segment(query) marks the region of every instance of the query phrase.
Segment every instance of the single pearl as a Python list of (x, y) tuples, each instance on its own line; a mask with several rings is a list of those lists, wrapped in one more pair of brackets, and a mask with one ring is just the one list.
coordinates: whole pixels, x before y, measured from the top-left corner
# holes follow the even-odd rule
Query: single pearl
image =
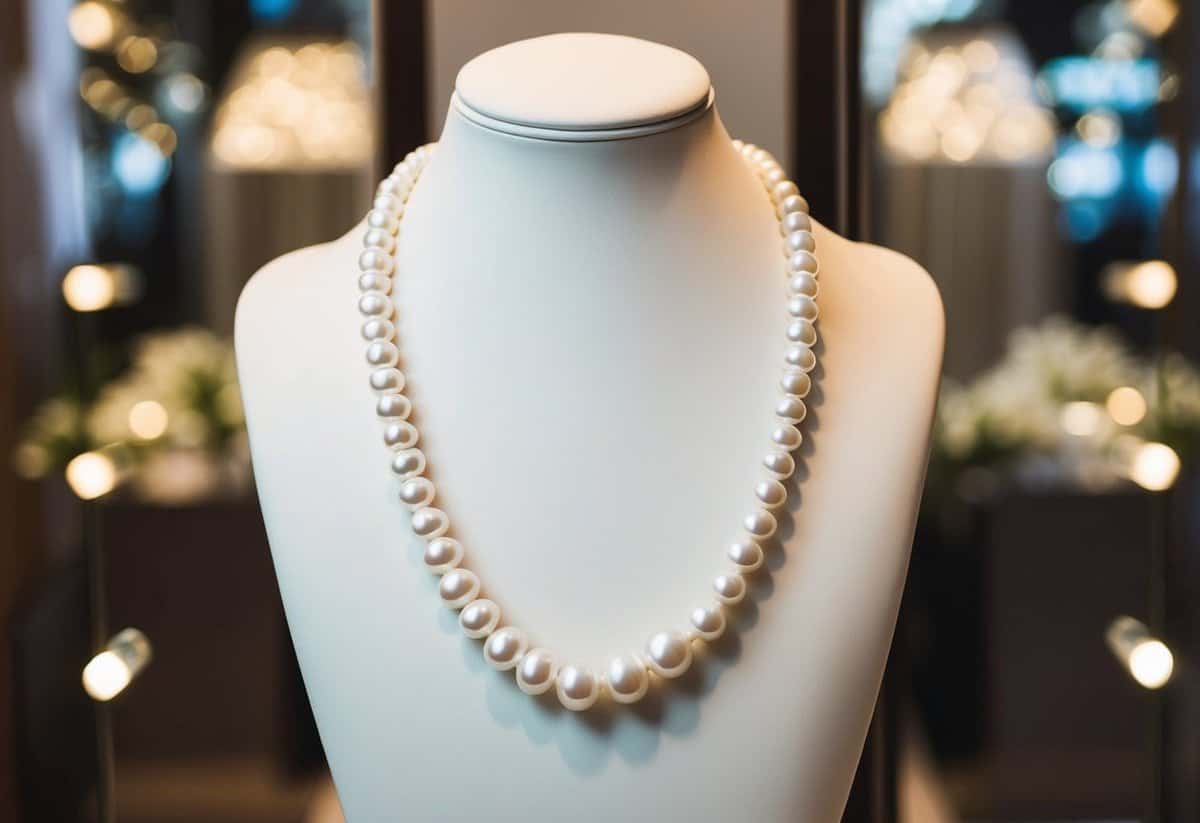
[(786, 214), (797, 212), (808, 212), (808, 205), (806, 200), (797, 194), (793, 194), (778, 202), (776, 213), (778, 218), (782, 220)]
[(393, 472), (402, 478), (407, 478), (419, 475), (423, 472), (426, 466), (426, 459), (422, 451), (418, 449), (407, 449), (396, 453), (393, 457), (391, 463), (391, 468)]
[(392, 194), (382, 194), (376, 196), (373, 202), (373, 209), (386, 212), (394, 217), (398, 219), (403, 213), (403, 201), (399, 198)]
[(518, 687), (525, 693), (531, 695), (539, 695), (545, 693), (553, 686), (558, 670), (557, 662), (553, 654), (545, 648), (535, 648), (524, 655), (516, 668), (516, 679)]
[(782, 167), (776, 164), (769, 164), (763, 171), (762, 177), (763, 181), (766, 186), (773, 186), (786, 180), (786, 173)]
[(800, 398), (789, 395), (786, 395), (777, 403), (775, 411), (777, 416), (783, 420), (793, 424), (802, 422), (806, 415), (807, 411), (804, 401)]
[(815, 299), (819, 292), (819, 284), (815, 275), (811, 272), (798, 272), (791, 275), (788, 282), (788, 290), (789, 296), (795, 296), (800, 295), (810, 297)]
[(381, 367), (394, 366), (399, 360), (399, 350), (393, 343), (386, 341), (372, 341), (366, 349), (366, 359), (369, 365)]
[(514, 627), (506, 627), (491, 634), (484, 646), (484, 655), (487, 662), (494, 668), (501, 671), (507, 671), (517, 666), (528, 647), (528, 641), (523, 631)]
[(787, 496), (787, 489), (778, 479), (771, 478), (763, 480), (756, 484), (754, 493), (757, 499), (769, 508), (778, 508), (786, 502)]
[(361, 273), (358, 279), (358, 286), (360, 290), (364, 292), (371, 291), (377, 291), (386, 294), (390, 293), (392, 282), (391, 278), (379, 271), (374, 270)]
[(736, 542), (730, 545), (727, 551), (727, 556), (738, 568), (739, 572), (752, 572), (760, 568), (764, 560), (764, 554), (762, 548), (755, 542), (750, 540)]
[(788, 179), (775, 185), (771, 190), (771, 196), (775, 201), (780, 202), (791, 196), (798, 195), (799, 191), (797, 185)]
[(359, 312), (366, 317), (377, 317), (385, 319), (389, 318), (393, 312), (393, 305), (386, 295), (380, 291), (368, 291), (361, 295), (358, 302)]
[(771, 452), (763, 459), (763, 465), (772, 475), (781, 480), (790, 477), (795, 469), (795, 464), (794, 460), (790, 454), (786, 452)]
[(418, 536), (428, 539), (442, 536), (449, 528), (448, 516), (442, 510), (432, 507), (418, 508), (412, 515), (412, 529)]
[(812, 223), (809, 215), (801, 211), (795, 211), (785, 215), (780, 222), (781, 233), (785, 236), (793, 232), (800, 231), (811, 231)]
[(380, 248), (386, 253), (390, 253), (396, 248), (396, 242), (395, 238), (390, 231), (373, 228), (366, 232), (363, 239), (363, 245), (367, 248)]
[(787, 363), (800, 369), (806, 372), (810, 372), (816, 365), (816, 357), (810, 347), (800, 345), (789, 347), (785, 355), (785, 359)]
[(802, 443), (802, 434), (796, 426), (789, 424), (783, 424), (773, 429), (771, 435), (771, 440), (774, 444), (783, 448), (788, 451), (792, 451), (799, 447)]
[(726, 619), (719, 603), (704, 607), (697, 607), (691, 612), (690, 619), (691, 624), (698, 637), (706, 641), (712, 641), (718, 639), (724, 632), (726, 628)]
[(376, 404), (377, 417), (387, 418), (407, 419), (411, 413), (411, 403), (406, 396), (399, 394), (387, 394), (378, 396)]
[(793, 253), (788, 259), (788, 268), (790, 272), (807, 272), (815, 274), (818, 272), (819, 266), (817, 259), (810, 251), (801, 250)]
[(443, 574), (457, 567), (462, 560), (464, 553), (461, 543), (453, 538), (441, 537), (429, 542), (423, 554), (423, 561), (428, 569), (435, 574)]
[(460, 613), (459, 621), (465, 635), (472, 639), (478, 639), (491, 634), (499, 622), (500, 618), (500, 610), (497, 604), (488, 599), (477, 599), (466, 605)]
[(797, 252), (802, 251), (811, 252), (815, 251), (816, 244), (812, 234), (807, 231), (796, 231), (788, 234), (785, 239), (783, 247), (784, 256), (789, 256)]
[(379, 249), (371, 248), (363, 250), (360, 254), (358, 260), (358, 265), (361, 270), (377, 270), (381, 271), (385, 274), (390, 274), (394, 267), (394, 260), (391, 255)]
[(404, 420), (391, 420), (384, 427), (383, 439), (386, 445), (394, 449), (408, 449), (416, 445), (419, 439), (419, 433), (415, 426)]
[(476, 575), (467, 569), (459, 568), (452, 568), (442, 576), (439, 586), (439, 593), (444, 603), (451, 608), (459, 608), (477, 597), (480, 587), (480, 583)]
[(672, 679), (680, 676), (688, 669), (692, 661), (692, 650), (690, 644), (683, 635), (673, 632), (660, 632), (653, 635), (647, 643), (646, 650), (648, 661), (654, 672), (663, 678)]
[(734, 149), (740, 153), (745, 144), (744, 141), (735, 138), (731, 142)]
[(787, 311), (791, 316), (811, 321), (815, 321), (819, 314), (819, 309), (815, 300), (807, 295), (797, 295), (790, 297), (787, 303)]
[(370, 317), (362, 326), (361, 331), (363, 338), (368, 341), (383, 340), (389, 340), (395, 335), (395, 328), (393, 323), (388, 319), (381, 317)]
[(807, 373), (798, 369), (786, 369), (781, 378), (780, 385), (783, 390), (790, 395), (802, 398), (807, 396), (810, 392), (812, 383), (811, 379)]
[(741, 148), (740, 151), (744, 159), (750, 161), (754, 152), (758, 150), (757, 146), (751, 143), (744, 143)]
[(641, 699), (648, 690), (649, 680), (644, 663), (633, 655), (624, 655), (613, 658), (608, 664), (605, 676), (609, 691), (615, 701), (624, 704), (631, 704)]
[(403, 390), (405, 383), (405, 378), (402, 372), (393, 367), (389, 367), (372, 370), (369, 381), (371, 388), (380, 393), (397, 393)]
[(714, 580), (713, 587), (717, 597), (723, 604), (732, 605), (738, 603), (743, 599), (746, 593), (746, 586), (744, 578), (739, 573), (727, 573), (719, 576)]
[(399, 225), (399, 221), (391, 213), (386, 210), (374, 209), (368, 213), (366, 221), (368, 226), (373, 229), (379, 229), (387, 232), (393, 235), (398, 231)]
[(400, 485), (399, 496), (401, 501), (411, 508), (417, 508), (431, 504), (436, 495), (436, 487), (430, 479), (420, 476), (416, 476), (406, 480)]
[(758, 539), (767, 539), (774, 535), (777, 527), (776, 519), (770, 512), (763, 510), (758, 510), (747, 515), (743, 520), (743, 525), (747, 532)]
[(589, 669), (573, 665), (565, 665), (559, 671), (556, 678), (556, 691), (561, 704), (570, 711), (583, 711), (594, 705), (599, 695), (599, 683), (596, 677)]
[(377, 188), (377, 194), (393, 194), (399, 197), (403, 198), (412, 187), (414, 181), (412, 177), (404, 167), (398, 171), (394, 170), (392, 174), (380, 182)]
[(817, 336), (814, 324), (808, 320), (798, 319), (793, 321), (788, 325), (786, 334), (788, 339), (793, 342), (810, 347), (816, 343)]

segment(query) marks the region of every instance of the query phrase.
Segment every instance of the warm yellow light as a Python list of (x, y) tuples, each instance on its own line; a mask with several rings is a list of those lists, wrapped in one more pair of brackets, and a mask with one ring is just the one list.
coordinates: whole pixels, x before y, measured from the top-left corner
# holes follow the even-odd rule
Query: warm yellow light
[(1064, 431), (1072, 435), (1082, 437), (1094, 435), (1099, 429), (1102, 417), (1099, 406), (1094, 403), (1083, 401), (1065, 403), (1059, 414), (1059, 422)]
[(1171, 302), (1177, 291), (1178, 279), (1174, 269), (1167, 261), (1152, 260), (1138, 263), (1117, 262), (1107, 266), (1102, 280), (1106, 292), (1111, 299), (1127, 302), (1139, 307), (1149, 309), (1161, 309)]
[(128, 72), (136, 74), (146, 72), (155, 65), (158, 55), (158, 50), (153, 40), (147, 37), (131, 36), (123, 39), (118, 46), (116, 56), (119, 65)]
[(152, 122), (138, 131), (139, 136), (157, 146), (161, 153), (165, 156), (170, 156), (175, 150), (177, 146), (177, 135), (173, 128), (164, 122)]
[(163, 435), (167, 429), (168, 421), (168, 413), (161, 403), (151, 400), (145, 400), (137, 403), (131, 407), (128, 417), (128, 424), (131, 432), (140, 439), (147, 440), (153, 440)]
[(1179, 9), (1176, 0), (1125, 0), (1125, 14), (1142, 30), (1154, 37), (1158, 37), (1164, 34), (1174, 23), (1179, 13)]
[(1162, 491), (1172, 487), (1178, 475), (1181, 467), (1180, 459), (1174, 450), (1164, 443), (1148, 442), (1139, 445), (1133, 455), (1129, 471), (1130, 478), (1141, 487), (1151, 491)]
[(116, 485), (118, 478), (117, 468), (112, 458), (103, 453), (94, 451), (81, 453), (67, 464), (65, 472), (66, 479), (73, 492), (82, 499), (91, 500), (109, 493)]
[(1173, 654), (1163, 642), (1155, 639), (1148, 639), (1139, 643), (1130, 651), (1127, 665), (1132, 676), (1142, 686), (1149, 689), (1158, 689), (1167, 683), (1173, 672)]
[(118, 654), (110, 650), (105, 650), (93, 657), (83, 669), (82, 680), (85, 690), (89, 696), (98, 701), (108, 701), (120, 693), (133, 679), (129, 668)]
[(158, 116), (156, 109), (151, 105), (142, 103), (136, 105), (128, 111), (125, 117), (125, 126), (132, 131), (137, 131), (156, 121)]
[(1120, 138), (1122, 130), (1120, 121), (1115, 114), (1106, 110), (1096, 110), (1085, 114), (1077, 121), (1076, 131), (1084, 142), (1096, 148), (1108, 148), (1116, 144)]
[(1109, 414), (1116, 423), (1125, 426), (1135, 425), (1143, 420), (1148, 409), (1146, 400), (1139, 390), (1130, 386), (1125, 386), (1114, 389), (1108, 396), (1105, 404)]
[(109, 307), (114, 301), (116, 294), (116, 283), (111, 270), (107, 267), (95, 265), (78, 265), (69, 270), (62, 283), (62, 292), (67, 303), (72, 309), (82, 312), (96, 311)]
[(67, 23), (71, 36), (80, 47), (92, 50), (103, 50), (111, 46), (116, 34), (118, 21), (112, 9), (103, 3), (89, 0), (78, 4), (69, 12)]

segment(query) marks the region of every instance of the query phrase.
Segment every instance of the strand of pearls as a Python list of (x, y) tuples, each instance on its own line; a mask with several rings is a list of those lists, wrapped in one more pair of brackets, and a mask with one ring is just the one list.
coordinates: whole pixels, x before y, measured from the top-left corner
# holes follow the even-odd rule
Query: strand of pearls
[(514, 671), (518, 688), (535, 696), (554, 688), (562, 705), (573, 712), (588, 709), (605, 691), (616, 703), (634, 703), (646, 694), (653, 674), (666, 680), (681, 676), (693, 662), (693, 642), (712, 642), (721, 637), (727, 626), (726, 609), (742, 601), (748, 590), (747, 578), (764, 563), (763, 543), (773, 537), (778, 525), (773, 511), (786, 504), (787, 489), (783, 482), (796, 470), (792, 454), (803, 442), (798, 426), (804, 419), (815, 359), (818, 281), (818, 264), (807, 203), (769, 152), (735, 139), (732, 146), (761, 181), (778, 217), (786, 279), (786, 347), (780, 381), (781, 394), (774, 410), (777, 422), (762, 460), (764, 475), (754, 488), (754, 507), (743, 519), (744, 538), (727, 547), (728, 569), (714, 579), (712, 601), (691, 611), (686, 630), (655, 632), (641, 651), (613, 657), (601, 673), (560, 659), (550, 650), (532, 645), (524, 630), (504, 625), (498, 603), (481, 595), (481, 580), (463, 565), (464, 547), (451, 535), (448, 515), (435, 504), (437, 488), (425, 475), (426, 457), (418, 447), (420, 433), (408, 420), (413, 407), (404, 394), (405, 376), (397, 367), (399, 356), (391, 291), (398, 234), (406, 203), (436, 145), (431, 143), (410, 153), (378, 187), (358, 261), (359, 309), (377, 415), (382, 423), (384, 444), (391, 450), (390, 469), (400, 479), (399, 498), (411, 511), (411, 530), (427, 541), (423, 560), (429, 571), (440, 576), (439, 595), (447, 607), (460, 610), (459, 621), (465, 636), (482, 641), (485, 660), (497, 670)]

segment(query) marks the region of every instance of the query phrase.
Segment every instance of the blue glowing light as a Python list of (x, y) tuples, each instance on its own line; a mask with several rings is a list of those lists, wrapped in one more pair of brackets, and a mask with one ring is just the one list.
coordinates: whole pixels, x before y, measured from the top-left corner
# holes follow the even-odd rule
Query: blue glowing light
[(1071, 201), (1083, 198), (1102, 199), (1114, 196), (1123, 184), (1124, 172), (1120, 156), (1113, 147), (1093, 147), (1079, 141), (1070, 140), (1063, 143), (1056, 158), (1048, 170), (1047, 177), (1051, 189), (1059, 199)]
[(258, 20), (270, 22), (280, 21), (288, 17), (295, 9), (297, 5), (297, 0), (250, 0), (250, 10), (253, 17)]
[(133, 133), (127, 132), (120, 135), (113, 143), (111, 160), (113, 176), (124, 191), (131, 195), (140, 196), (150, 195), (158, 191), (165, 181), (170, 171), (170, 162), (155, 144)]
[(1179, 170), (1178, 158), (1174, 147), (1165, 140), (1155, 139), (1148, 144), (1141, 156), (1140, 169), (1141, 181), (1147, 191), (1153, 195), (1165, 199), (1173, 193), (1178, 182)]
[(1076, 56), (1068, 56), (1049, 61), (1040, 73), (1040, 78), (1056, 104), (1080, 112), (1099, 107), (1125, 112), (1132, 112), (1150, 107), (1157, 101), (1161, 79), (1160, 67), (1157, 61), (1149, 59), (1123, 60)]

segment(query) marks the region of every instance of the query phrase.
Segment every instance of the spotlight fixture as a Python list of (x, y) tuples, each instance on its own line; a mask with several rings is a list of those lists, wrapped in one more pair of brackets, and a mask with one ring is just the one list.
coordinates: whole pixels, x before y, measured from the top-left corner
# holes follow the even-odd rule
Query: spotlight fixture
[(87, 694), (96, 701), (105, 702), (117, 696), (132, 682), (152, 659), (152, 648), (148, 638), (139, 630), (133, 627), (124, 629), (112, 637), (103, 649), (88, 662), (82, 672), (82, 683)]

